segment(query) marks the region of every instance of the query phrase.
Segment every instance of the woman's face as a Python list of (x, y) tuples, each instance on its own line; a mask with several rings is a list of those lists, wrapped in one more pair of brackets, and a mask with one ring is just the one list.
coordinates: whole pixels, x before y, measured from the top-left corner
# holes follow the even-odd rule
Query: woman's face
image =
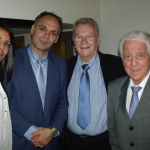
[(11, 42), (10, 37), (8, 33), (4, 28), (0, 27), (0, 62), (4, 59), (8, 52)]

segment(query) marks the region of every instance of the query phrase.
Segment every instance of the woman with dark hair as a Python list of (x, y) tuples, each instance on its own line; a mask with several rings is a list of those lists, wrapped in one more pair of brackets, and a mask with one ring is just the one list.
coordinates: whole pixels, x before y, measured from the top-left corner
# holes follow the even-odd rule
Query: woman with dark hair
[[(6, 78), (7, 82), (11, 79), (13, 67), (13, 55), (14, 55), (12, 46), (13, 44), (13, 33), (12, 31), (6, 24), (0, 23), (0, 58), (1, 68), (1, 74), (0, 74), (3, 80), (6, 73)], [(1, 82), (0, 84), (0, 150), (12, 150), (12, 129), (10, 115), (9, 109), (8, 100), (7, 96), (2, 87)]]

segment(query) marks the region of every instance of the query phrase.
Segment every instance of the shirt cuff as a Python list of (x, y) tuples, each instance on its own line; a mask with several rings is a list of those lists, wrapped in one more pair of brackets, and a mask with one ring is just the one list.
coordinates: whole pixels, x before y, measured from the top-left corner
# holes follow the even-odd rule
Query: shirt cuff
[(29, 135), (37, 131), (38, 127), (34, 125), (32, 125), (26, 132), (24, 135), (29, 141), (31, 138), (30, 139)]

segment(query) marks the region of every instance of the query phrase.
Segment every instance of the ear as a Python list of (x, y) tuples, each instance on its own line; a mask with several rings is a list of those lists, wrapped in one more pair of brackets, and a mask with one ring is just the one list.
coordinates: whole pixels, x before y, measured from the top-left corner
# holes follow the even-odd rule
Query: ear
[(31, 34), (33, 34), (35, 27), (35, 25), (32, 25), (31, 30)]
[(123, 60), (123, 56), (120, 54), (121, 59)]
[(123, 57), (120, 53), (120, 56), (122, 60), (123, 65), (124, 65), (123, 58)]
[(54, 43), (57, 43), (59, 36), (58, 36)]
[(72, 37), (73, 42), (74, 42), (74, 38)]
[(98, 42), (98, 47), (100, 44), (100, 35), (98, 35), (98, 40), (97, 38)]

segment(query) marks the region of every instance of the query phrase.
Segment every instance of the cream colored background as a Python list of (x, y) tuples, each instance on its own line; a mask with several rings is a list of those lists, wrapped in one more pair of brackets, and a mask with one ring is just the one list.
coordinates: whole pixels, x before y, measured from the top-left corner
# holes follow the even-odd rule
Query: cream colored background
[(100, 30), (101, 38), (100, 51), (112, 54), (117, 55), (118, 42), (122, 35), (129, 31), (138, 30), (144, 30), (150, 33), (150, 0), (0, 0), (0, 17), (4, 18), (25, 19), (30, 20), (34, 20), (37, 15), (43, 11), (54, 11), (58, 15), (62, 17), (64, 23), (73, 23), (77, 19), (81, 17), (92, 17), (98, 22)]

